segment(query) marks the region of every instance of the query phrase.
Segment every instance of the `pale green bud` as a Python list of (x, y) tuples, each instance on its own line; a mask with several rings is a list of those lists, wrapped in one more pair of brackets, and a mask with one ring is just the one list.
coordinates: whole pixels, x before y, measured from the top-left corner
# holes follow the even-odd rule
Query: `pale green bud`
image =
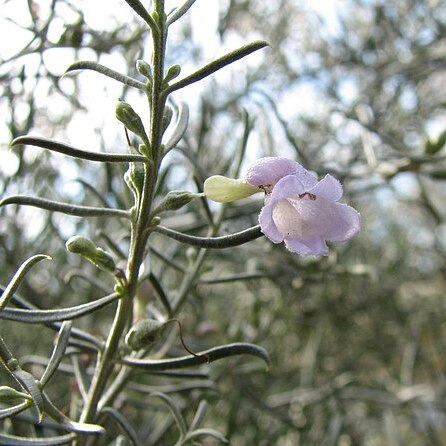
[(139, 350), (143, 348), (148, 348), (157, 341), (161, 334), (166, 323), (151, 319), (143, 319), (134, 324), (125, 337), (125, 341), (127, 345), (135, 351)]
[(66, 243), (66, 249), (72, 253), (78, 254), (85, 258), (97, 266), (101, 270), (114, 273), (116, 268), (115, 263), (111, 255), (102, 249), (98, 247), (89, 239), (81, 236), (73, 236)]
[(192, 200), (200, 196), (199, 194), (195, 194), (188, 191), (170, 191), (164, 198), (160, 205), (157, 207), (156, 212), (158, 213), (164, 211), (170, 211), (177, 210), (189, 203)]
[(145, 61), (141, 60), (137, 60), (136, 63), (136, 68), (139, 73), (145, 77), (150, 81), (151, 81), (152, 77), (152, 70), (150, 64)]
[(218, 175), (208, 177), (204, 184), (204, 192), (205, 196), (214, 201), (223, 203), (232, 202), (249, 196), (259, 191), (259, 188), (250, 184), (244, 179), (232, 179)]
[(126, 128), (135, 134), (141, 137), (144, 141), (148, 140), (143, 123), (140, 117), (128, 103), (121, 101), (119, 101), (116, 106), (115, 111), (116, 118), (123, 123)]
[(180, 65), (176, 64), (169, 67), (169, 68), (163, 81), (163, 82), (168, 83), (179, 75), (181, 71), (181, 69)]

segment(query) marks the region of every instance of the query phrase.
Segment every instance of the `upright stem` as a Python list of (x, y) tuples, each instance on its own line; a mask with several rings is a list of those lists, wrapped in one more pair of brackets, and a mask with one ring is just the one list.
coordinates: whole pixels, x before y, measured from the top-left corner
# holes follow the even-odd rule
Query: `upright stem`
[(159, 32), (152, 34), (154, 47), (152, 60), (153, 78), (150, 94), (150, 148), (153, 164), (145, 163), (144, 168), (144, 184), (141, 192), (137, 215), (132, 223), (129, 257), (127, 267), (127, 284), (124, 292), (119, 301), (112, 326), (103, 353), (98, 357), (96, 368), (90, 388), (86, 404), (81, 416), (81, 422), (91, 423), (96, 420), (98, 403), (106, 387), (109, 377), (113, 370), (118, 354), (119, 343), (129, 320), (132, 314), (134, 297), (137, 289), (139, 269), (144, 258), (148, 234), (146, 230), (150, 225), (149, 221), (162, 151), (161, 145), (163, 116), (166, 99), (161, 96), (164, 67), (166, 35), (164, 7), (164, 1), (159, 0), (154, 3), (154, 12), (159, 16)]

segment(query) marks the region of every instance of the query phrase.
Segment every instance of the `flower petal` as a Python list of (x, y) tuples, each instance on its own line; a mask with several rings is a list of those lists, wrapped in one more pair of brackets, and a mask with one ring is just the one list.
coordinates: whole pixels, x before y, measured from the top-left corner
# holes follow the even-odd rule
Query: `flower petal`
[(346, 241), (354, 237), (359, 233), (361, 221), (359, 213), (351, 207), (345, 204), (335, 203), (330, 215), (332, 220), (330, 227), (323, 236), (327, 240), (335, 242), (341, 242)]
[(274, 243), (280, 243), (285, 239), (281, 233), (278, 229), (272, 217), (273, 205), (267, 203), (262, 209), (259, 216), (259, 222), (261, 227), (261, 231)]
[(305, 187), (297, 176), (293, 175), (288, 175), (278, 181), (273, 190), (271, 194), (269, 202), (273, 203), (291, 197), (297, 196), (305, 192)]
[(251, 184), (257, 186), (273, 186), (282, 178), (288, 175), (293, 175), (297, 176), (304, 186), (306, 188), (311, 188), (317, 184), (317, 180), (314, 176), (298, 163), (290, 159), (278, 157), (264, 157), (251, 164), (247, 171), (246, 180)]
[(308, 191), (315, 195), (322, 197), (330, 201), (338, 201), (342, 197), (343, 193), (343, 189), (341, 183), (335, 178), (328, 173), (324, 178), (317, 183), (313, 188)]
[(309, 255), (324, 256), (328, 255), (328, 247), (323, 239), (315, 237), (315, 238), (307, 240), (300, 240), (295, 238), (285, 237), (285, 245), (289, 251), (299, 253), (300, 255), (307, 256)]

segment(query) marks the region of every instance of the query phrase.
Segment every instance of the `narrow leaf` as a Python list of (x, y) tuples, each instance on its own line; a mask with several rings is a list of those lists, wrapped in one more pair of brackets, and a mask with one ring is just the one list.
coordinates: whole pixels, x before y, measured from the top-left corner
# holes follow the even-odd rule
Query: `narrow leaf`
[(66, 144), (39, 137), (21, 136), (12, 141), (10, 145), (11, 148), (19, 145), (29, 145), (43, 148), (48, 150), (66, 155), (74, 158), (83, 159), (91, 161), (118, 163), (141, 162), (148, 162), (147, 158), (141, 155), (135, 154), (124, 154), (108, 153), (88, 151), (75, 148)]
[(60, 436), (43, 438), (29, 438), (10, 435), (0, 433), (0, 445), (15, 446), (52, 446), (65, 445), (71, 443), (75, 438), (75, 434), (68, 434)]
[(189, 110), (186, 104), (180, 104), (178, 118), (175, 129), (172, 134), (168, 140), (165, 144), (165, 153), (175, 147), (179, 142), (183, 136), (187, 128), (189, 120)]
[(69, 321), (65, 321), (62, 325), (58, 334), (53, 351), (47, 366), (40, 380), (41, 385), (43, 388), (49, 380), (57, 369), (63, 357), (68, 344), (71, 331), (72, 323)]
[(187, 428), (186, 423), (183, 417), (179, 408), (176, 403), (172, 398), (165, 394), (160, 392), (153, 392), (150, 396), (156, 397), (161, 399), (167, 406), (171, 412), (180, 431), (181, 437), (185, 436), (187, 432)]
[(252, 355), (264, 360), (269, 365), (269, 357), (267, 351), (261, 347), (250, 343), (234, 343), (212, 348), (198, 353), (194, 356), (190, 355), (176, 358), (166, 359), (140, 359), (127, 356), (122, 359), (122, 362), (128, 365), (151, 371), (163, 371), (171, 369), (175, 369), (200, 365), (228, 357), (238, 355)]
[(9, 386), (0, 386), (0, 401), (1, 403), (6, 402), (10, 402), (18, 399), (21, 400), (25, 400), (29, 399), (29, 395), (19, 391)]
[(33, 256), (25, 261), (21, 265), (12, 278), (3, 292), (0, 298), (0, 313), (4, 308), (7, 304), (9, 300), (17, 289), (26, 274), (34, 265), (42, 260), (51, 260), (51, 257), (42, 254), (38, 254)]
[(41, 422), (43, 415), (44, 406), (44, 402), (40, 385), (33, 375), (24, 370), (19, 367), (12, 371), (15, 377), (26, 391), (27, 391), (33, 402), (34, 406), (37, 410), (39, 419), (39, 422)]
[(259, 225), (240, 232), (224, 236), (216, 237), (199, 237), (175, 231), (162, 226), (155, 226), (152, 231), (160, 233), (178, 241), (184, 243), (194, 246), (211, 249), (223, 249), (238, 246), (256, 239), (263, 236)]
[(7, 205), (13, 204), (37, 207), (38, 208), (54, 212), (59, 212), (78, 217), (91, 217), (110, 216), (129, 219), (130, 215), (128, 211), (108, 208), (102, 208), (68, 204), (51, 200), (44, 199), (36, 197), (32, 197), (24, 195), (14, 195), (7, 197), (0, 201), (0, 207)]
[(129, 421), (124, 417), (124, 415), (119, 412), (115, 409), (111, 407), (104, 407), (101, 412), (106, 414), (115, 421), (118, 426), (119, 426), (134, 446), (143, 446), (143, 444), (139, 438), (137, 433), (134, 428), (130, 425)]
[(204, 436), (210, 436), (218, 440), (223, 443), (228, 443), (228, 441), (223, 434), (216, 430), (209, 428), (201, 428), (188, 433), (185, 438), (185, 441), (187, 441), (195, 439)]
[(92, 70), (118, 81), (124, 84), (141, 90), (146, 92), (146, 87), (144, 83), (104, 66), (95, 62), (87, 61), (77, 61), (69, 66), (64, 74), (74, 71), (79, 70)]
[(166, 26), (169, 26), (183, 16), (191, 7), (195, 2), (197, 0), (187, 0), (179, 7), (175, 9), (169, 14), (166, 22)]
[(139, 0), (125, 0), (128, 5), (148, 24), (151, 29), (153, 33), (158, 32), (159, 30), (158, 26), (152, 17), (143, 5)]
[(78, 318), (95, 311), (118, 299), (119, 295), (117, 293), (113, 293), (97, 300), (73, 307), (71, 307), (60, 309), (52, 309), (46, 310), (36, 309), (30, 310), (6, 308), (0, 315), (0, 319), (13, 320), (13, 321), (38, 324), (38, 323), (59, 322)]
[(163, 92), (166, 97), (173, 92), (186, 86), (199, 81), (232, 63), (256, 51), (270, 45), (264, 41), (255, 41), (231, 52), (206, 65), (195, 72), (176, 82), (167, 87)]
[[(83, 348), (88, 344), (90, 349), (92, 348), (95, 350), (102, 350), (103, 346), (103, 342), (94, 336), (80, 329), (76, 328), (71, 328), (71, 334), (72, 338), (75, 338), (85, 342), (81, 344)], [(12, 303), (18, 307), (22, 309), (32, 310), (33, 309), (38, 309), (37, 307), (29, 302), (24, 298), (15, 294), (11, 298)], [(44, 325), (55, 331), (59, 331), (62, 323), (56, 322), (49, 322)], [(70, 338), (70, 344), (77, 346), (78, 344)], [(4, 292), (4, 288), (0, 286), (0, 292)], [(1, 312), (0, 317), (1, 319)]]
[[(3, 409), (0, 409), (0, 420), (2, 420), (6, 418), (9, 418), (29, 408), (33, 403), (29, 400), (27, 400), (15, 406)], [(2, 444), (1, 441), (0, 444)]]
[(105, 433), (105, 429), (101, 426), (94, 424), (74, 422), (64, 415), (49, 399), (45, 392), (43, 395), (45, 402), (45, 412), (52, 418), (59, 423), (66, 429), (73, 432), (95, 435), (102, 435)]
[(200, 427), (206, 415), (208, 406), (207, 402), (205, 400), (201, 400), (198, 407), (193, 420), (192, 421), (190, 425), (189, 430), (192, 431)]

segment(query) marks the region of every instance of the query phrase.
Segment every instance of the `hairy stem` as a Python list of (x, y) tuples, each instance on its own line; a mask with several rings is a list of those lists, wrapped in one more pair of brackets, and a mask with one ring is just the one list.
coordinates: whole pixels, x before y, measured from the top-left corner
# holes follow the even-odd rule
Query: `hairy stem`
[(138, 212), (132, 224), (131, 232), (130, 249), (126, 273), (127, 279), (125, 290), (119, 302), (111, 329), (103, 353), (98, 359), (96, 368), (88, 396), (88, 400), (81, 416), (81, 422), (93, 422), (97, 417), (98, 403), (104, 392), (118, 357), (118, 351), (119, 343), (130, 319), (132, 314), (133, 302), (138, 283), (138, 277), (140, 266), (144, 258), (148, 235), (146, 230), (149, 225), (153, 199), (161, 155), (162, 121), (165, 103), (165, 99), (161, 97), (164, 68), (166, 33), (164, 22), (164, 1), (156, 1), (154, 5), (154, 12), (158, 17), (158, 32), (152, 35), (154, 47), (152, 64), (153, 72), (153, 80), (149, 94), (150, 114), (150, 153), (153, 163), (144, 164), (144, 181), (139, 201)]

